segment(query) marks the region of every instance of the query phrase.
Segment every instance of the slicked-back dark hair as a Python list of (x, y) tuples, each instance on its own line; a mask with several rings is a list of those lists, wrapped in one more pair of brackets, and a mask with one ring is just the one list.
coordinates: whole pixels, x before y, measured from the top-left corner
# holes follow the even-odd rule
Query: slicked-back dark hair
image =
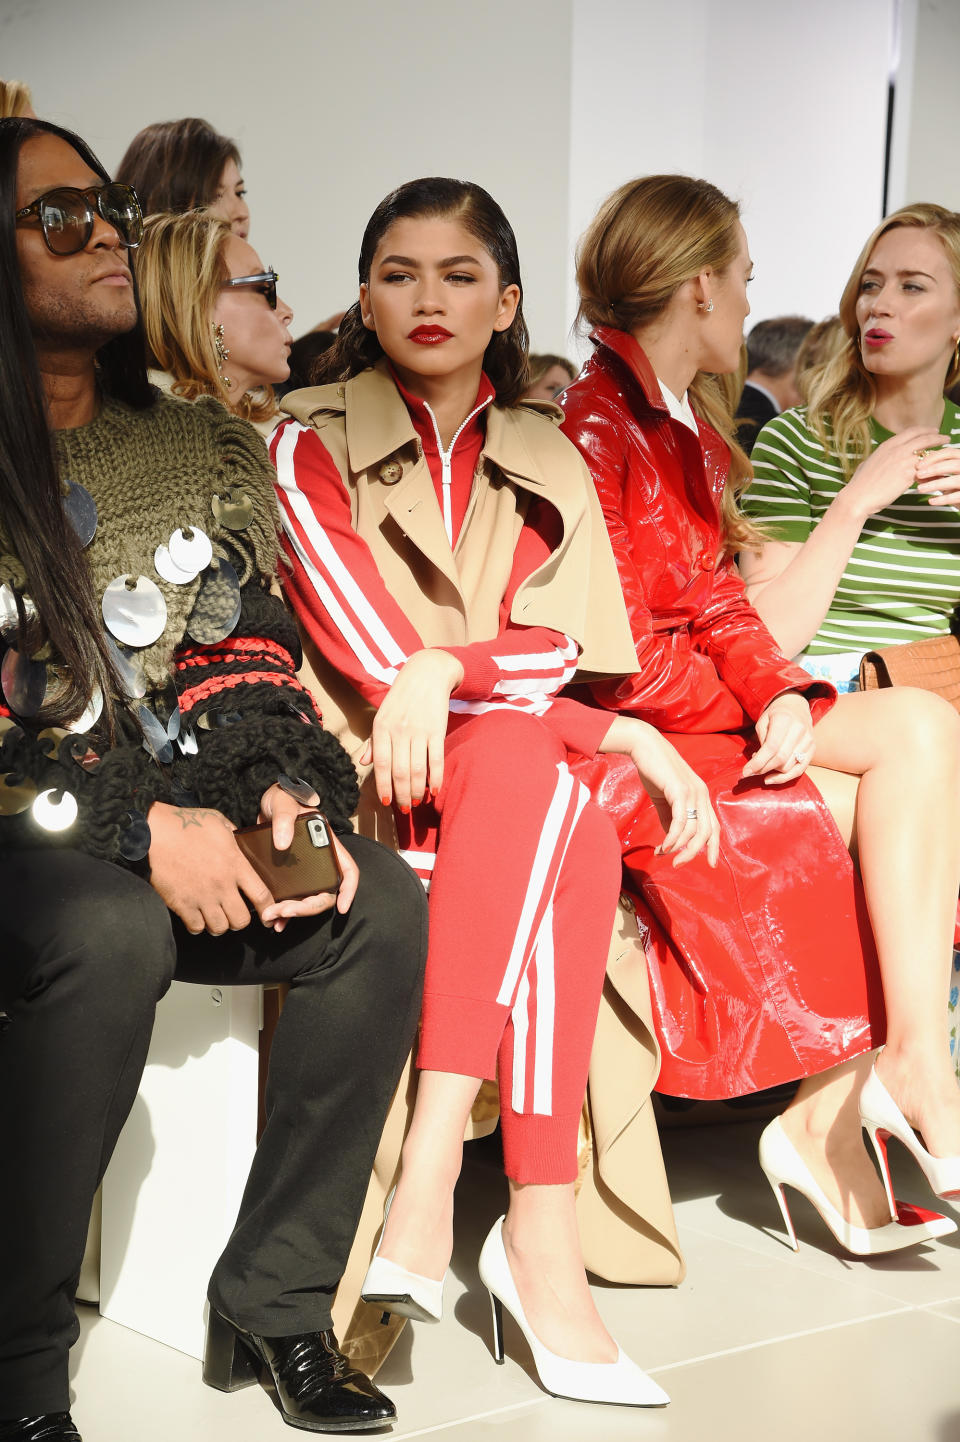
[[(76, 134), (50, 123), (21, 117), (0, 119), (0, 519), (26, 574), (26, 591), (36, 604), (45, 633), (65, 667), (62, 682), (36, 719), (43, 724), (75, 718), (87, 703), (93, 683), (100, 685), (108, 702), (116, 683), (103, 635), (102, 621), (85, 557), (65, 516), (31, 323), (23, 292), (16, 241), (15, 213), (20, 149), (26, 141), (49, 133), (65, 141), (97, 175), (108, 181), (108, 174), (89, 148)], [(96, 355), (100, 390), (140, 410), (152, 404), (155, 396), (147, 380), (142, 325), (107, 342)], [(31, 639), (20, 633), (21, 645), (29, 652)]]
[[(428, 177), (409, 182), (392, 191), (377, 207), (365, 228), (358, 264), (359, 283), (368, 284), (375, 252), (392, 224), (402, 219), (433, 217), (456, 220), (483, 245), (496, 265), (501, 289), (515, 284), (521, 292), (515, 317), (507, 330), (494, 333), (484, 354), (483, 367), (495, 390), (499, 405), (514, 406), (521, 398), (527, 382), (528, 333), (522, 310), (522, 283), (515, 235), (502, 209), (486, 190), (472, 182), (442, 177)], [(310, 374), (314, 383), (347, 379), (374, 365), (385, 354), (375, 332), (364, 326), (358, 301), (348, 310), (340, 326), (337, 344), (318, 359)]]

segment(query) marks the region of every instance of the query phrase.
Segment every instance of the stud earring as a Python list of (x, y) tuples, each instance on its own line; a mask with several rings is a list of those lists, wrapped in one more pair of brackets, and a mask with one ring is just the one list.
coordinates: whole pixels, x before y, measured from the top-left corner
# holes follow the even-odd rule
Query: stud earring
[(224, 342), (224, 328), (222, 322), (214, 328), (214, 347), (217, 360), (217, 369), (221, 379), (226, 388), (232, 388), (233, 382), (229, 377), (223, 374), (223, 365), (229, 358), (230, 352)]
[(712, 299), (707, 300), (709, 301), (698, 303), (698, 309), (706, 312), (707, 313), (712, 313), (714, 309), (714, 303)]

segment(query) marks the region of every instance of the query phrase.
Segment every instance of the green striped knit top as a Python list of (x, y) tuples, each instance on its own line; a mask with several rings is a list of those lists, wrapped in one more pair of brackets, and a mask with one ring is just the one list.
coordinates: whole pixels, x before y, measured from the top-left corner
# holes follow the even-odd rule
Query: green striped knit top
[[(960, 514), (955, 507), (930, 507), (927, 497), (912, 488), (865, 523), (824, 620), (805, 651), (811, 656), (858, 651), (948, 632), (951, 615), (960, 598)], [(762, 525), (773, 541), (804, 542), (844, 484), (838, 456), (825, 450), (807, 424), (805, 406), (783, 412), (760, 431), (751, 456), (756, 477), (741, 500), (745, 514)], [(960, 410), (947, 400), (940, 430), (960, 447)], [(892, 435), (871, 417), (872, 449)]]

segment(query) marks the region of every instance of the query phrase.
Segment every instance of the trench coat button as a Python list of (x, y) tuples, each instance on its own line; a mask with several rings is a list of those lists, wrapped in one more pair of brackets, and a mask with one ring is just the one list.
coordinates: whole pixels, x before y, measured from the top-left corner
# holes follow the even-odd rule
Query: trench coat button
[(712, 551), (703, 550), (697, 558), (697, 564), (702, 571), (707, 572), (714, 570), (716, 566), (716, 559)]
[(396, 461), (388, 461), (380, 466), (378, 473), (380, 479), (385, 483), (392, 484), (400, 480), (402, 476), (402, 465)]

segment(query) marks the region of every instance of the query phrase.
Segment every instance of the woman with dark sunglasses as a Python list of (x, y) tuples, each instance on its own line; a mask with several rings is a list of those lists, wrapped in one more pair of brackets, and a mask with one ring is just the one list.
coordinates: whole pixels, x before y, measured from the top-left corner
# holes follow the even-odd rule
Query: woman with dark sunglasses
[(250, 244), (231, 232), (226, 223), (206, 213), (157, 214), (147, 219), (135, 262), (148, 343), (158, 369), (150, 372), (153, 383), (187, 399), (212, 394), (234, 413), (254, 423), (266, 436), (279, 416), (272, 386), (288, 379), (292, 311), (276, 293), (277, 274), (264, 266)]

